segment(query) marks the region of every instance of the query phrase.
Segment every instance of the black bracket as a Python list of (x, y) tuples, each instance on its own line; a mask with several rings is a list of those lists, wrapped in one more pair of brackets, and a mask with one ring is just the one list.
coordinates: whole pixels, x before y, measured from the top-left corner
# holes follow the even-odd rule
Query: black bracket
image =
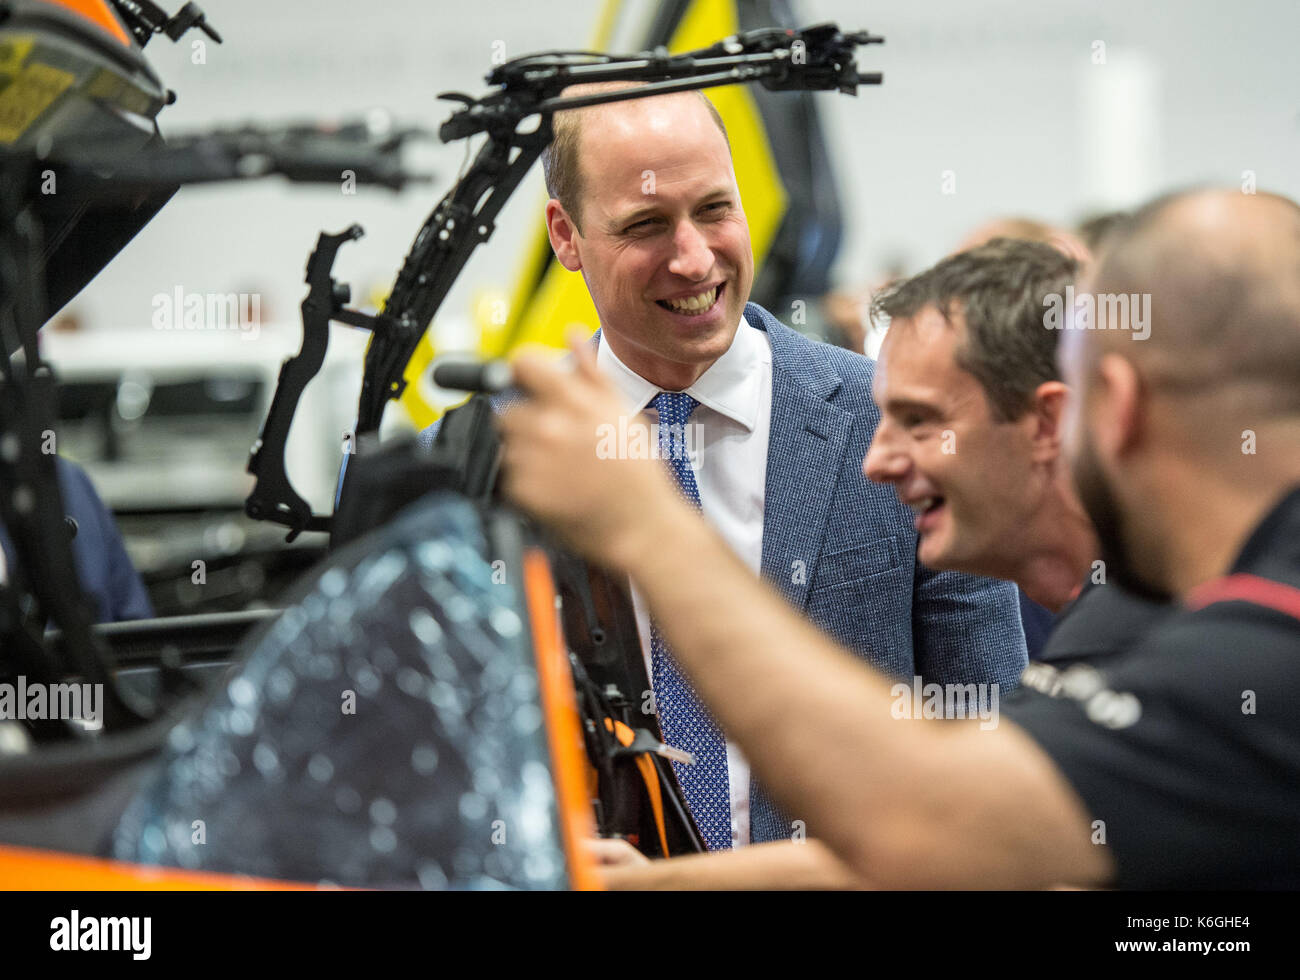
[(362, 228), (355, 224), (339, 234), (320, 233), (316, 248), (308, 259), (305, 278), (310, 290), (301, 305), (303, 339), (299, 352), (282, 364), (273, 400), (250, 457), (247, 471), (257, 479), (253, 490), (245, 503), (245, 512), (253, 519), (274, 521), (291, 528), (287, 540), (292, 542), (303, 530), (328, 532), (331, 518), (312, 514), (310, 506), (294, 489), (286, 471), (285, 448), (292, 421), (303, 392), (322, 367), (328, 349), (330, 320), (374, 330), (375, 318), (343, 306), (350, 300), (350, 287), (335, 280), (331, 273), (340, 246), (363, 236)]

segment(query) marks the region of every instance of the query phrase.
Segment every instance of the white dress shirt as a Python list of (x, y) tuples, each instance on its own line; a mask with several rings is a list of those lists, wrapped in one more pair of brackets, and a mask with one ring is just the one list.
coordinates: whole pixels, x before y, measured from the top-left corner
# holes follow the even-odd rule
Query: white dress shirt
[[(688, 421), (696, 427), (688, 444), (704, 516), (755, 575), (761, 571), (765, 486), (771, 415), (772, 353), (766, 333), (752, 327), (742, 318), (730, 348), (685, 391), (699, 403)], [(624, 395), (630, 411), (646, 413), (652, 422), (658, 417), (649, 404), (661, 389), (629, 369), (601, 338), (596, 363)], [(750, 767), (730, 739), (726, 744), (729, 775), (733, 846), (749, 844)], [(647, 675), (653, 684), (649, 616), (645, 602), (636, 589), (631, 590)]]

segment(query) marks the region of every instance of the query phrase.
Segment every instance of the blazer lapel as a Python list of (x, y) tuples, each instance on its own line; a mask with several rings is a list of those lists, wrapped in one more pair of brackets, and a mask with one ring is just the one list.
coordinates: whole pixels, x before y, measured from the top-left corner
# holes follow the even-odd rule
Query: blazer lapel
[(822, 371), (805, 377), (797, 368), (802, 358), (788, 364), (780, 351), (790, 341), (769, 329), (773, 347), (773, 388), (769, 446), (766, 473), (761, 572), (798, 608), (805, 607), (811, 578), (823, 546), (827, 519), (853, 424), (853, 415), (829, 403), (828, 399), (839, 387), (841, 379), (823, 364)]

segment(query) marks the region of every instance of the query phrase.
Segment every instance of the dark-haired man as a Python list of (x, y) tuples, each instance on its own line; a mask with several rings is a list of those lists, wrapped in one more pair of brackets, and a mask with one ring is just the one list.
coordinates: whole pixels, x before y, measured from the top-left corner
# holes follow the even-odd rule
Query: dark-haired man
[(1108, 580), (1093, 526), (1072, 485), (1060, 448), (1068, 393), (1057, 368), (1058, 329), (1052, 329), (1047, 313), (1072, 290), (1080, 266), (1056, 247), (1025, 240), (999, 239), (957, 254), (876, 297), (873, 312), (891, 323), (881, 352), (873, 391), (883, 416), (863, 467), (873, 481), (893, 484), (901, 500), (917, 511), (918, 555), (928, 567), (972, 572), (1015, 582), (1030, 599), (1057, 615), (1070, 607), (1035, 660), (1059, 660), (1103, 656), (1132, 644), (1152, 624), (1160, 607), (1121, 590), (1096, 590)]

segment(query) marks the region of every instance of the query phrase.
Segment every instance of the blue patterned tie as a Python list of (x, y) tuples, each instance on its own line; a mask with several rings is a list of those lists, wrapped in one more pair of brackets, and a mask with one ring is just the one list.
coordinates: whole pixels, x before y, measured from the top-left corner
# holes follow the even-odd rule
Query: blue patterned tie
[[(694, 754), (694, 764), (672, 763), (691, 812), (710, 850), (729, 849), (732, 843), (729, 779), (725, 738), (674, 661), (653, 619), (651, 623), (651, 655), (656, 708), (665, 743)], [(689, 417), (698, 403), (686, 393), (662, 392), (650, 403), (658, 412), (659, 454), (668, 461), (682, 495), (699, 509), (700, 499), (695, 476), (688, 458), (684, 436)]]

